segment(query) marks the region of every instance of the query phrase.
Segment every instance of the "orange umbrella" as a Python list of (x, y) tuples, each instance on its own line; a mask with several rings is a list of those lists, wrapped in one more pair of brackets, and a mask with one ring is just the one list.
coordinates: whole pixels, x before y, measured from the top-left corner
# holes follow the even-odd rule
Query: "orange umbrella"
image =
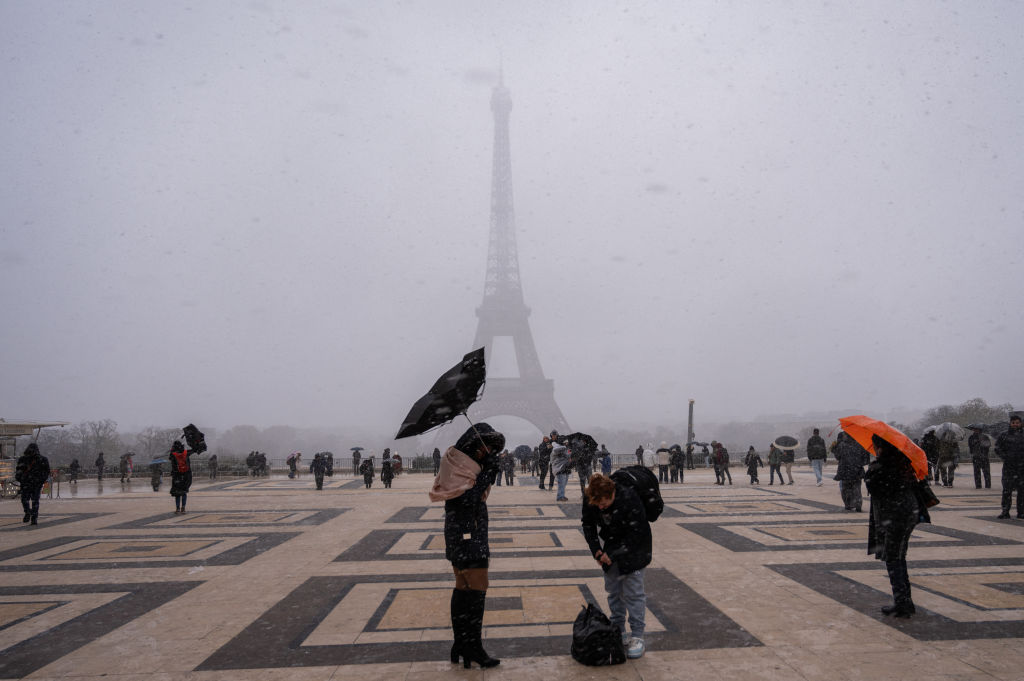
[(863, 447), (873, 454), (877, 455), (871, 440), (872, 435), (877, 435), (897, 448), (909, 458), (918, 480), (922, 480), (928, 477), (928, 463), (924, 451), (902, 432), (884, 422), (872, 419), (864, 415), (855, 415), (838, 419), (842, 429)]

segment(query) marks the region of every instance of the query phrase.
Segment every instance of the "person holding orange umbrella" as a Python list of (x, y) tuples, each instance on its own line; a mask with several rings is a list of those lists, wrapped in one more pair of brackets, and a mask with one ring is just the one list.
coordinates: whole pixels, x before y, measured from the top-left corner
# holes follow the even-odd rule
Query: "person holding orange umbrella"
[(916, 611), (912, 598), (906, 558), (912, 533), (918, 522), (930, 522), (926, 501), (920, 489), (928, 474), (928, 463), (923, 451), (901, 432), (885, 423), (861, 416), (839, 419), (844, 431), (876, 457), (868, 467), (864, 480), (871, 497), (868, 552), (885, 563), (895, 603), (881, 607), (882, 614), (903, 618), (910, 618)]

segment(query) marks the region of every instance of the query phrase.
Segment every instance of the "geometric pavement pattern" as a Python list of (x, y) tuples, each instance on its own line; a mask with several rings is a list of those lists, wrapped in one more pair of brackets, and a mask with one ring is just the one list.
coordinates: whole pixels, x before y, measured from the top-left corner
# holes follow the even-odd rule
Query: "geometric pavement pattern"
[[(185, 679), (288, 678), (429, 678), (453, 673), (446, 657), (451, 640), (448, 606), (453, 580), (444, 555), (442, 505), (426, 503), (430, 476), (405, 474), (396, 478), (392, 489), (363, 489), (362, 480), (338, 474), (315, 492), (310, 475), (195, 483), (188, 515), (171, 514), (167, 494), (90, 495), (87, 480), (75, 499), (43, 500), (39, 527), (23, 526), (16, 500), (0, 507), (0, 678), (44, 677)], [(648, 651), (644, 658), (601, 672), (601, 678), (794, 679), (1024, 679), (1024, 659), (1014, 639), (1024, 638), (1024, 522), (995, 520), (1000, 496), (992, 490), (935, 489), (942, 502), (914, 532), (908, 560), (918, 614), (906, 621), (883, 617), (877, 608), (892, 599), (883, 566), (866, 553), (867, 513), (844, 512), (834, 481), (818, 489), (808, 471), (797, 468), (797, 484), (774, 488), (749, 485), (737, 474), (732, 486), (713, 486), (710, 470), (688, 471), (684, 485), (664, 485), (665, 512), (654, 525), (655, 559), (646, 574)], [(500, 667), (470, 678), (590, 678), (592, 671), (577, 665), (567, 656), (573, 620), (586, 601), (607, 609), (601, 572), (589, 554), (580, 530), (578, 485), (571, 481), (568, 502), (559, 503), (530, 476), (521, 476), (514, 487), (493, 488), (489, 501), (492, 558), (484, 632), (489, 653), (504, 659)], [(857, 660), (839, 666), (826, 662), (838, 650), (858, 650)]]

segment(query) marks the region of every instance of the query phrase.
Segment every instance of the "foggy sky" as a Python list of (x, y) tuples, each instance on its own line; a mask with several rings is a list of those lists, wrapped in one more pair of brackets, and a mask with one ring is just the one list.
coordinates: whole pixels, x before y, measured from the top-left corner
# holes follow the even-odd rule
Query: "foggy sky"
[(1021, 240), (1024, 235), (1023, 5), (1016, 2), (515, 2), (23, 2), (0, 0), (0, 295), (0, 417), (70, 420), (113, 418), (127, 428), (153, 424), (372, 425), (391, 432), (437, 376), (472, 348), (487, 254), (493, 121), (488, 102), (500, 65), (512, 97), (511, 144), (520, 268), (535, 344), (562, 411), (572, 426), (683, 422), (689, 397), (703, 419), (748, 420), (760, 414), (849, 408), (871, 413), (965, 401), (1021, 402)]

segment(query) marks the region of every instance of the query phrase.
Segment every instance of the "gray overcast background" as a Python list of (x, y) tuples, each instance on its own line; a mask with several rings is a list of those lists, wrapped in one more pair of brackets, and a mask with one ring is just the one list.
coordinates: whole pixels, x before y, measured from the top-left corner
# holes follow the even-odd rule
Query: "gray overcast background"
[(1021, 244), (1024, 233), (1024, 4), (1017, 2), (399, 2), (0, 2), (0, 369), (0, 417), (75, 420), (112, 418), (127, 428), (157, 424), (334, 426), (354, 423), (393, 432), (414, 400), (471, 346), (485, 275), (493, 126), (488, 100), (501, 63), (513, 101), (511, 144), (521, 273), (538, 353), (563, 411), (573, 427), (682, 422), (690, 396), (703, 419), (746, 420), (762, 414), (852, 408), (876, 414), (982, 397), (991, 402), (1021, 402)]

